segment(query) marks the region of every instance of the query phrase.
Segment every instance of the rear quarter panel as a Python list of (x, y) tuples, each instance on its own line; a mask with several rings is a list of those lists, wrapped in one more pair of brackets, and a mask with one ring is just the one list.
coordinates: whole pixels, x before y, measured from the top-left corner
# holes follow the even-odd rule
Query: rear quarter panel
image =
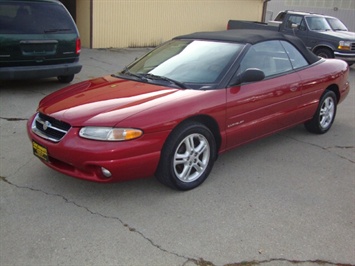
[(339, 103), (345, 98), (348, 93), (349, 89), (349, 81), (348, 83), (349, 69), (347, 63), (341, 60), (333, 59), (322, 59), (321, 61), (308, 68), (305, 69), (298, 72), (301, 80), (303, 100), (305, 106), (303, 116), (304, 114), (304, 121), (312, 118), (318, 106), (319, 101), (322, 95), (327, 88), (332, 88), (338, 92), (338, 101)]

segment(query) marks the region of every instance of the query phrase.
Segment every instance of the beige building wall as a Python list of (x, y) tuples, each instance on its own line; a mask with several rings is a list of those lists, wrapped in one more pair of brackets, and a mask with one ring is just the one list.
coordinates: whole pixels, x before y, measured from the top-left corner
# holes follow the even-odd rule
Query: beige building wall
[[(262, 16), (263, 6), (263, 0), (92, 0), (92, 39), (91, 48), (126, 47), (136, 47), (155, 46), (178, 35), (199, 31), (224, 30), (229, 19), (252, 20), (260, 21)], [(81, 12), (85, 10), (85, 17), (87, 17), (87, 10), (90, 0), (77, 0), (77, 22), (82, 39), (83, 46), (90, 47), (90, 41), (87, 37), (89, 23), (86, 18), (82, 18)]]
[(91, 16), (90, 7), (91, 5), (90, 1), (86, 0), (76, 0), (76, 23), (79, 30), (81, 41), (83, 47), (90, 47), (90, 40), (91, 32), (90, 28), (91, 22), (90, 23)]

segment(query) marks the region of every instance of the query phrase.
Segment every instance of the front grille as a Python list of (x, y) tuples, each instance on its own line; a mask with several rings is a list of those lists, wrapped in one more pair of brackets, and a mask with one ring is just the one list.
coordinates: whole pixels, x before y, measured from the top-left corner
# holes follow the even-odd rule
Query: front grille
[(42, 113), (38, 113), (33, 121), (32, 126), (32, 131), (37, 135), (43, 138), (50, 140), (54, 142), (58, 142), (64, 137), (71, 127), (68, 123), (64, 122), (43, 114)]
[(351, 51), (355, 51), (355, 43), (351, 43)]

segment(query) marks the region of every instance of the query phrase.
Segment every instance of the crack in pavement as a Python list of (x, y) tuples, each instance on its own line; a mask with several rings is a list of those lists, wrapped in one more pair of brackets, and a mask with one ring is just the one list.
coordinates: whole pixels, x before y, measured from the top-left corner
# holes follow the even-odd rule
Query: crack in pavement
[[(135, 228), (130, 226), (118, 217), (112, 216), (104, 215), (98, 212), (94, 212), (87, 207), (80, 205), (73, 201), (67, 198), (62, 195), (54, 193), (49, 193), (42, 190), (24, 186), (17, 185), (9, 181), (8, 181), (6, 177), (0, 176), (0, 180), (10, 185), (20, 189), (27, 189), (35, 192), (39, 192), (49, 196), (59, 197), (65, 201), (65, 203), (72, 204), (77, 207), (83, 209), (89, 213), (107, 219), (112, 219), (117, 221), (123, 226), (127, 228), (130, 232), (135, 233), (139, 235), (153, 246), (163, 252), (186, 260), (182, 265), (183, 266), (193, 263), (198, 266), (216, 266), (213, 262), (207, 261), (202, 258), (197, 259), (193, 258), (190, 258), (168, 250), (157, 244), (152, 240), (146, 236), (141, 232)], [(255, 260), (251, 261), (245, 261), (234, 263), (225, 264), (224, 266), (253, 266), (265, 264), (279, 261), (280, 262), (287, 262), (293, 264), (311, 263), (314, 264), (323, 265), (348, 266), (355, 266), (355, 265), (351, 264), (336, 263), (328, 261), (320, 260), (303, 260), (305, 261), (297, 260), (292, 260), (280, 258), (264, 260), (259, 261)]]
[(321, 265), (326, 265), (345, 266), (355, 266), (351, 264), (336, 263), (328, 261), (320, 260), (291, 260), (279, 258), (275, 258), (277, 259), (273, 259), (258, 261), (245, 261), (238, 263), (234, 263), (223, 265), (226, 266), (253, 266), (265, 264), (275, 262), (287, 262), (293, 264), (298, 264), (309, 263)]
[(8, 121), (28, 121), (28, 118), (12, 118), (0, 117), (0, 119)]
[(355, 163), (355, 161), (352, 160), (346, 157), (339, 154), (333, 152), (331, 149), (335, 148), (340, 149), (352, 149), (355, 147), (353, 146), (342, 146), (338, 145), (331, 147), (325, 147), (312, 143), (300, 140), (285, 134), (280, 134), (279, 132), (279, 135), (293, 140), (301, 143), (306, 144), (319, 148), (328, 152), (334, 154), (339, 157), (339, 158), (344, 159), (350, 162), (351, 163)]
[(98, 212), (95, 212), (91, 210), (87, 207), (80, 205), (75, 202), (71, 200), (70, 200), (62, 195), (54, 193), (49, 193), (42, 190), (24, 186), (17, 185), (9, 181), (8, 181), (6, 177), (0, 176), (0, 181), (2, 181), (10, 185), (20, 189), (27, 189), (35, 192), (39, 192), (44, 194), (48, 196), (52, 196), (62, 198), (66, 203), (71, 204), (72, 204), (77, 207), (85, 210), (90, 213), (90, 214), (99, 216), (106, 219), (112, 219), (117, 221), (131, 232), (135, 233), (139, 235), (153, 246), (157, 248), (161, 251), (178, 257), (186, 260), (186, 262), (194, 262), (197, 266), (200, 260), (197, 260), (193, 258), (189, 258), (185, 256), (169, 251), (165, 249), (146, 236), (141, 232), (135, 228), (123, 222), (119, 217), (104, 215)]

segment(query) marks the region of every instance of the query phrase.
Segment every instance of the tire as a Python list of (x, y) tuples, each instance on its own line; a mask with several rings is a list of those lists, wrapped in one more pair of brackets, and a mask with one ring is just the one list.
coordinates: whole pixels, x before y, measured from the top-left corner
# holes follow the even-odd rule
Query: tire
[(216, 142), (214, 136), (210, 130), (202, 124), (194, 121), (190, 121), (184, 123), (179, 126), (171, 133), (163, 147), (159, 164), (156, 174), (157, 179), (162, 183), (172, 188), (179, 190), (189, 190), (195, 188), (204, 182), (210, 173), (217, 155), (216, 146)]
[(325, 58), (334, 58), (334, 56), (332, 50), (331, 50), (327, 48), (321, 48), (317, 50), (316, 50), (315, 54), (320, 57)]
[(331, 127), (335, 118), (337, 109), (337, 99), (335, 93), (332, 91), (327, 90), (323, 95), (320, 100), (319, 105), (315, 114), (313, 118), (309, 121), (305, 123), (305, 126), (308, 131), (314, 133), (319, 134), (323, 134), (327, 132)]
[(60, 83), (70, 83), (74, 78), (74, 74), (71, 75), (59, 76), (57, 78)]

